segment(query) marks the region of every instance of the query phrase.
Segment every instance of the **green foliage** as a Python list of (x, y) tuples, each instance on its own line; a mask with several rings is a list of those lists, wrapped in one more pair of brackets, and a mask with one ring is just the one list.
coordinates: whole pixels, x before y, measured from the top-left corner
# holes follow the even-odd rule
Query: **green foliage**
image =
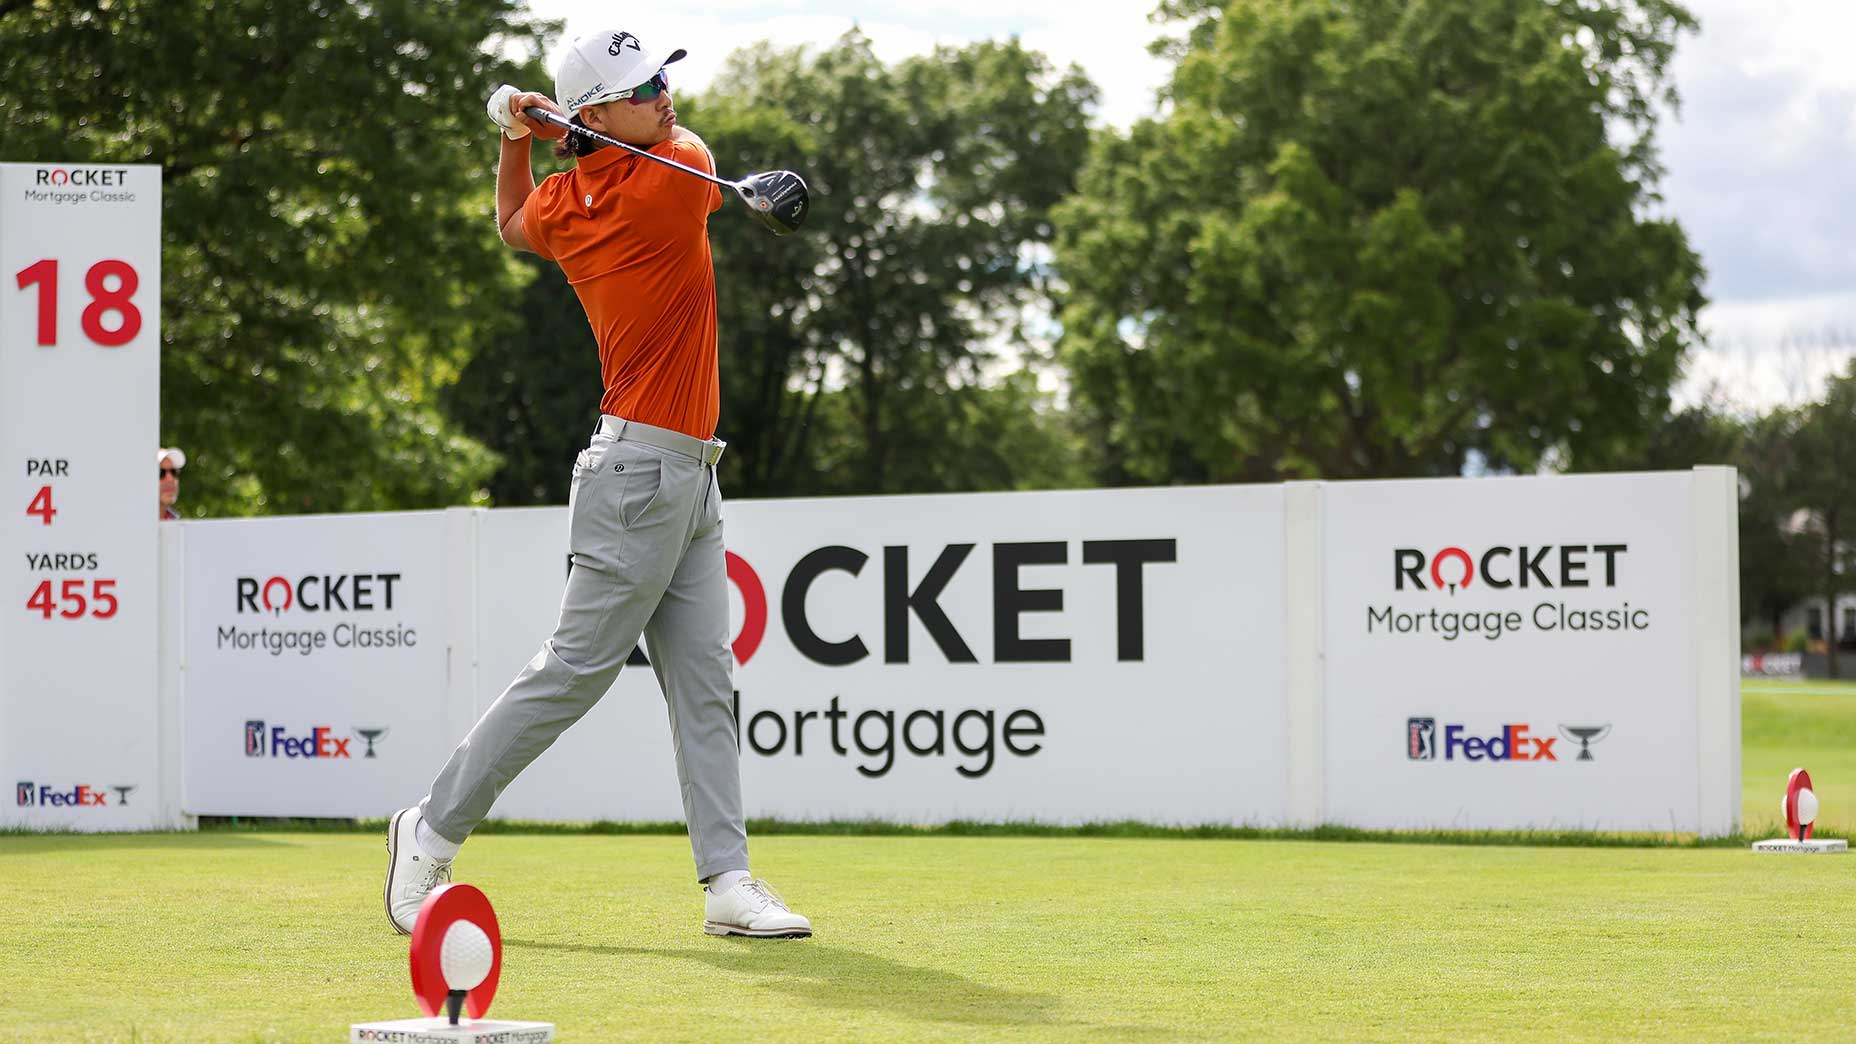
[(588, 441), (598, 417), (602, 391), (596, 344), (578, 299), (558, 266), (527, 253), (518, 262), (532, 277), (514, 304), (518, 319), (497, 332), (466, 365), (458, 382), (443, 396), (445, 410), (462, 429), (497, 453), (502, 464), (486, 483), (490, 497), (498, 506), (555, 505), (567, 503), (573, 457)]
[(1575, 470), (1682, 470), (1705, 465), (1741, 465), (1753, 449), (1748, 440), (1754, 439), (1753, 422), (1748, 420), (1726, 400), (1717, 396), (1671, 411), (1653, 420), (1631, 443), (1612, 445), (1604, 458), (1593, 452), (1569, 462)]
[[(1077, 488), (1089, 485), (1089, 476), (1082, 462), (1080, 439), (1070, 430), (1070, 417), (1056, 409), (1051, 396), (1038, 390), (1033, 372), (1021, 370), (988, 384), (958, 384), (941, 390), (932, 398), (933, 411), (912, 411), (901, 424), (918, 424), (910, 451), (897, 454), (887, 470), (891, 492), (940, 492)], [(854, 388), (817, 392), (807, 442), (810, 467), (797, 491), (814, 494), (848, 494), (868, 491), (861, 465), (868, 452), (868, 434), (860, 419), (861, 399)], [(906, 408), (923, 405), (907, 399), (898, 405)]]
[(1783, 613), (1813, 590), (1809, 543), (1791, 523), (1798, 506), (1791, 479), (1798, 449), (1794, 437), (1801, 416), (1795, 410), (1781, 409), (1747, 420), (1732, 460), (1737, 465), (1741, 492), (1738, 522), (1742, 618), (1768, 621), (1776, 632)]
[[(1856, 360), (1852, 360), (1844, 373), (1829, 380), (1825, 397), (1804, 410), (1791, 440), (1792, 462), (1786, 478), (1792, 504), (1806, 512), (1810, 521), (1800, 535), (1807, 548), (1813, 594), (1823, 597), (1827, 606), (1835, 606), (1837, 597), (1856, 589), (1856, 555), (1851, 548), (1856, 539), (1856, 439)], [(1840, 632), (1833, 612), (1827, 612), (1826, 624), (1830, 675), (1839, 676), (1837, 640)]]
[(1571, 4), (1511, 0), (1174, 0), (1161, 11), (1187, 25), (1165, 115), (1099, 141), (1075, 198), (1059, 209), (1058, 271), (1069, 285), (1061, 349), (1110, 482), (1259, 480), (1457, 474), (1474, 453), (1496, 468), (1533, 469), (1553, 449), (1579, 456), (1631, 437), (1662, 412), (1702, 301), (1700, 264), (1676, 223), (1644, 216), (1656, 197), (1654, 117), (1677, 34), (1695, 23), (1678, 4), (1655, 0)]
[(191, 458), (180, 508), (187, 514), (244, 514), (441, 506), (470, 500), (495, 459), (435, 409), (435, 398), (496, 325), (518, 280), (495, 236), (482, 98), (515, 68), (502, 53), (538, 54), (545, 27), (527, 22), (516, 0), (380, 0), (376, 2), (237, 0), (93, 0), (81, 3), (0, 3), (0, 48), (9, 56), (0, 94), (0, 151), (10, 159), (159, 164), (163, 167), (162, 441), (184, 447)]
[(996, 345), (1024, 347), (1020, 311), (1037, 300), (1047, 274), (1033, 259), (1053, 235), (1048, 210), (1071, 189), (1089, 139), (1084, 117), (1095, 91), (1075, 68), (1060, 74), (1016, 42), (981, 42), (885, 66), (855, 30), (822, 52), (763, 50), (735, 54), (714, 92), (690, 107), (692, 124), (711, 143), (724, 172), (790, 166), (806, 175), (813, 194), (812, 215), (799, 234), (778, 240), (733, 214), (711, 220), (720, 301), (724, 434), (738, 450), (728, 489), (743, 495), (991, 489), (1057, 484), (1075, 472), (1061, 460), (998, 439), (1027, 437), (1041, 451), (1069, 445), (1058, 420), (1023, 382), (995, 385), (980, 379)]

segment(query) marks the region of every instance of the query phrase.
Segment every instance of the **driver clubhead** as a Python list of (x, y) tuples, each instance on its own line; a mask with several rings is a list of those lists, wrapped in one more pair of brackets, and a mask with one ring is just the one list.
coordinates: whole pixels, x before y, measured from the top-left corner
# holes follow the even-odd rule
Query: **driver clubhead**
[(785, 235), (797, 230), (803, 224), (809, 209), (809, 192), (803, 177), (789, 170), (778, 170), (748, 176), (735, 184), (735, 190), (758, 220), (776, 235)]

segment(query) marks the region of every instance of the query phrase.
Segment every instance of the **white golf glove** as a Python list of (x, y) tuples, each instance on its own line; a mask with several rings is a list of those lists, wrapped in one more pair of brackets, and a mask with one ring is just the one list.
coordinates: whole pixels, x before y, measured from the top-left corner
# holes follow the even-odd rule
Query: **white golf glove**
[(501, 84), (487, 101), (487, 108), (489, 116), (502, 130), (506, 137), (512, 140), (518, 140), (530, 134), (530, 129), (513, 115), (510, 109), (510, 100), (521, 91), (509, 84)]

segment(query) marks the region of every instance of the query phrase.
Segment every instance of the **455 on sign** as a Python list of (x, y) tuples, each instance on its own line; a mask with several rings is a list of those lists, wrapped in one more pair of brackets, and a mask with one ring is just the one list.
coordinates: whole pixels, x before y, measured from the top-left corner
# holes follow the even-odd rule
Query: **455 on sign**
[(41, 581), (27, 600), (26, 607), (29, 611), (39, 613), (43, 619), (50, 620), (54, 614), (64, 619), (77, 619), (87, 615), (99, 619), (109, 619), (116, 615), (120, 606), (114, 591), (116, 579), (89, 579), (78, 578), (55, 581), (49, 579)]

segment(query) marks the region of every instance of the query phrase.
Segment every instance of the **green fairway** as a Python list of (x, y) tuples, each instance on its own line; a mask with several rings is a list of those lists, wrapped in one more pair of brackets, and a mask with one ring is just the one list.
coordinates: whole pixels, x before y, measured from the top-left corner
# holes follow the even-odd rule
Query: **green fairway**
[[(1757, 857), (1741, 847), (1610, 848), (1061, 837), (760, 836), (755, 862), (818, 930), (811, 941), (748, 942), (703, 936), (687, 841), (677, 837), (487, 833), (470, 841), (456, 875), (484, 889), (496, 903), (508, 948), (494, 1015), (556, 1021), (564, 1041), (647, 1040), (1489, 1040), (1848, 1040), (1856, 1020), (1856, 857)], [(385, 855), (377, 832), (259, 833), (223, 830), (191, 835), (0, 836), (0, 942), (7, 978), (0, 1041), (343, 1041), (349, 1022), (413, 1016), (403, 940), (386, 927), (378, 892)], [(1856, 695), (1820, 689), (1794, 694), (1749, 686), (1743, 713), (1749, 832), (1774, 819), (1785, 772), (1800, 762), (1820, 777), (1829, 833), (1846, 837), (1856, 793)]]
[(1784, 832), (1780, 802), (1790, 770), (1802, 766), (1810, 772), (1823, 809), (1818, 832), (1825, 836), (1849, 838), (1856, 835), (1856, 684), (1817, 682), (1748, 682), (1743, 685), (1742, 707), (1743, 817), (1747, 834), (1776, 836)]
[[(1849, 970), (1856, 930), (1856, 883), (1844, 859), (1759, 857), (1741, 850), (1627, 850), (1171, 840), (773, 837), (757, 843), (757, 862), (818, 925), (807, 942), (722, 941), (702, 935), (686, 845), (680, 838), (492, 835), (473, 840), (459, 871), (496, 900), (508, 942), (496, 1013), (557, 1021), (566, 1040), (1046, 1039), (1482, 1040), (1524, 1031), (1550, 1039), (1800, 1040), (1845, 1038), (1856, 1011)], [(339, 1040), (349, 1021), (413, 1015), (402, 940), (386, 929), (378, 894), (381, 845), (369, 835), (216, 833), (195, 836), (6, 838), (0, 869), (0, 936), (8, 940), (6, 1040)]]

